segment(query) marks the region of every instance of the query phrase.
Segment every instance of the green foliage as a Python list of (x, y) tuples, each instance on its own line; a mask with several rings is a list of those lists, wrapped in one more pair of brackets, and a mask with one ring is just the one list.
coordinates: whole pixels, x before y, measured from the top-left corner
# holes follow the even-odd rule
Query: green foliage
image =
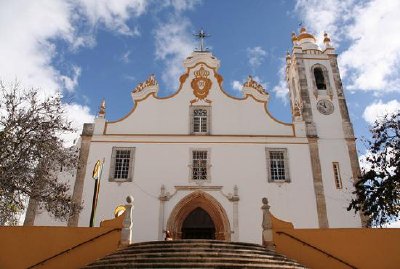
[(73, 203), (72, 198), (68, 194), (69, 186), (64, 182), (60, 182), (56, 175), (61, 166), (65, 169), (73, 169), (76, 165), (76, 153), (64, 147), (59, 134), (73, 131), (70, 124), (65, 117), (60, 94), (46, 98), (40, 98), (38, 90), (23, 90), (16, 84), (8, 88), (0, 82), (0, 225), (15, 224), (17, 216), (25, 210), (28, 197), (35, 200), (38, 207), (45, 208), (58, 219), (67, 219), (69, 215), (80, 210), (80, 206)]
[(375, 122), (371, 129), (372, 138), (367, 142), (369, 150), (369, 154), (366, 158), (366, 165), (368, 168), (363, 171), (361, 176), (355, 185), (355, 192), (356, 198), (353, 198), (347, 210), (361, 211), (368, 219), (368, 226), (381, 226), (389, 222), (399, 219), (400, 207), (400, 111), (392, 115), (387, 115), (383, 120)]

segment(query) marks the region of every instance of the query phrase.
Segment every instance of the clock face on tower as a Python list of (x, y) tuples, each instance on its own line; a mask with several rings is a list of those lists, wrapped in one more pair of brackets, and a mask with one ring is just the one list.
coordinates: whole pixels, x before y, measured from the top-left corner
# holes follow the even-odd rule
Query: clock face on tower
[(317, 102), (317, 108), (319, 112), (325, 115), (329, 115), (329, 114), (333, 113), (334, 109), (334, 106), (332, 102), (326, 99), (322, 99)]

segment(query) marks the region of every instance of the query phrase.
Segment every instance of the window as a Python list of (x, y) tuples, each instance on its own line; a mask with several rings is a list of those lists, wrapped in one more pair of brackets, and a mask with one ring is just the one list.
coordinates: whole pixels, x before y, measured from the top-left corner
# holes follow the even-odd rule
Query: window
[(325, 90), (327, 88), (326, 85), (324, 75), (322, 69), (319, 67), (318, 67), (314, 69), (314, 74), (316, 85), (318, 90)]
[(209, 149), (192, 149), (191, 152), (191, 163), (190, 167), (191, 173), (191, 180), (198, 181), (208, 181), (210, 178), (210, 166), (209, 161), (210, 153)]
[(195, 106), (197, 107), (191, 107), (191, 133), (194, 134), (209, 134), (210, 130), (210, 107), (199, 107)]
[(339, 163), (337, 162), (333, 162), (333, 168), (335, 183), (337, 189), (342, 189), (342, 182), (340, 172)]
[(117, 181), (119, 182), (124, 181), (132, 181), (133, 167), (133, 160), (135, 148), (125, 147), (126, 148), (117, 147), (113, 147), (112, 153), (112, 157), (110, 171), (110, 181)]
[(275, 148), (266, 148), (267, 169), (268, 179), (269, 182), (290, 182), (289, 171), (288, 158), (287, 149)]

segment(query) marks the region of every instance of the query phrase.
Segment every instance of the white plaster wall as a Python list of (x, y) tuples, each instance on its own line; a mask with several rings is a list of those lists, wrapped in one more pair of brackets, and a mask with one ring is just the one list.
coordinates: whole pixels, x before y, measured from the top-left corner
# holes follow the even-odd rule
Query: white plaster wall
[[(106, 134), (189, 134), (190, 130), (189, 125), (189, 111), (190, 101), (195, 99), (190, 83), (194, 77), (194, 72), (200, 68), (199, 65), (190, 70), (189, 75), (182, 87), (182, 90), (172, 97), (160, 99), (156, 98), (152, 95), (141, 101), (137, 102), (136, 107), (133, 111), (120, 121), (107, 123)], [(283, 124), (270, 117), (266, 112), (264, 103), (255, 101), (252, 97), (248, 97), (244, 100), (240, 100), (229, 97), (223, 92), (214, 76), (214, 70), (204, 66), (210, 73), (209, 77), (212, 82), (212, 87), (207, 98), (212, 101), (211, 105), (212, 109), (212, 125), (211, 134), (219, 135), (224, 134), (242, 134), (265, 135), (293, 135), (293, 129), (291, 124)]]
[[(340, 112), (337, 93), (329, 60), (315, 59), (308, 59), (305, 63), (307, 77), (307, 81), (310, 91), (310, 97), (313, 116), (313, 119), (316, 124), (317, 131), (319, 139), (319, 152), (324, 189), (329, 225), (329, 227), (362, 227), (358, 213), (356, 216), (353, 212), (348, 212), (346, 209), (351, 200), (352, 194), (351, 194), (354, 189), (353, 184), (352, 173), (349, 154), (342, 125), (342, 120)], [(329, 82), (333, 92), (333, 97), (332, 101), (334, 105), (334, 112), (329, 115), (323, 115), (316, 109), (318, 98), (317, 100), (312, 92), (313, 83), (312, 78), (311, 67), (317, 63), (324, 65), (328, 70), (329, 78)], [(332, 162), (339, 162), (343, 185), (343, 189), (336, 189), (332, 165)], [(319, 57), (328, 57), (324, 55), (319, 55)]]
[[(79, 226), (88, 226), (94, 182), (90, 177), (93, 166), (98, 159), (105, 158), (106, 162), (102, 180), (96, 219), (96, 226), (103, 219), (112, 219), (114, 208), (123, 203), (126, 195), (133, 195), (135, 199), (133, 216), (134, 220), (133, 234), (136, 242), (158, 239), (159, 215), (160, 203), (158, 199), (162, 183), (166, 186), (166, 190), (172, 194), (175, 186), (197, 186), (189, 180), (190, 148), (211, 148), (211, 182), (203, 185), (208, 186), (223, 186), (222, 190), (224, 194), (233, 193), (234, 185), (238, 186), (240, 199), (239, 204), (239, 241), (261, 243), (261, 223), (262, 219), (261, 204), (262, 197), (266, 197), (270, 200), (271, 210), (276, 217), (293, 222), (296, 228), (317, 228), (317, 220), (315, 198), (312, 182), (308, 145), (304, 144), (231, 144), (227, 143), (209, 144), (168, 144), (146, 143), (116, 143), (92, 142), (84, 188), (84, 209), (80, 215)], [(108, 182), (112, 145), (124, 147), (135, 147), (134, 181), (129, 183), (122, 183)], [(265, 147), (288, 148), (291, 183), (267, 183)], [(233, 230), (233, 204), (218, 191), (206, 191), (220, 202), (227, 214)], [(190, 191), (179, 191), (165, 205), (165, 225), (173, 208)]]
[[(318, 136), (320, 138), (344, 138), (344, 134), (342, 126), (342, 120), (340, 112), (337, 94), (329, 61), (328, 59), (324, 60), (320, 59), (309, 59), (304, 61), (306, 70), (307, 83), (310, 90), (309, 90), (311, 106), (313, 115), (313, 119), (316, 124)], [(317, 99), (314, 95), (312, 90), (313, 84), (311, 69), (312, 66), (318, 63), (323, 65), (327, 68), (329, 76), (329, 81), (331, 88), (333, 92), (333, 99), (331, 100), (334, 106), (334, 110), (332, 114), (328, 115), (323, 115), (316, 109), (318, 100), (325, 99), (329, 99), (328, 95), (322, 96), (322, 95)], [(322, 55), (317, 55), (324, 58), (328, 56)]]
[[(318, 141), (319, 147), (321, 166), (325, 197), (327, 208), (329, 227), (333, 228), (350, 227), (361, 227), (361, 221), (359, 215), (354, 213), (353, 211), (347, 211), (346, 209), (350, 203), (352, 195), (352, 191), (354, 190), (351, 166), (347, 146), (344, 140), (338, 140), (322, 139)], [(333, 167), (333, 162), (338, 162), (340, 167), (340, 171), (343, 189), (337, 189), (335, 183)]]

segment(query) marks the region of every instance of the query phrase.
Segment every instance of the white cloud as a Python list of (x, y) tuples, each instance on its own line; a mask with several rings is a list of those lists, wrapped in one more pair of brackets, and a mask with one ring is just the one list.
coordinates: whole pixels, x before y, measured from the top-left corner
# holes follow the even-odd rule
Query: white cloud
[(131, 61), (130, 58), (131, 51), (129, 50), (125, 52), (121, 57), (121, 61), (125, 63), (129, 63)]
[(273, 87), (272, 92), (274, 92), (277, 98), (280, 99), (286, 106), (288, 103), (288, 95), (289, 91), (285, 77), (286, 64), (283, 60), (280, 68), (279, 71), (279, 80), (278, 84)]
[(46, 0), (28, 1), (17, 0), (0, 2), (0, 35), (4, 42), (0, 42), (0, 69), (1, 79), (7, 81), (19, 80), (24, 86), (39, 88), (49, 94), (53, 94), (60, 89), (72, 90), (77, 85), (80, 71), (79, 67), (71, 65), (72, 74), (63, 74), (53, 66), (52, 61), (57, 53), (54, 41), (57, 39), (62, 40), (73, 47), (93, 45), (95, 41), (94, 32), (81, 32), (84, 27), (93, 28), (98, 25), (103, 25), (108, 29), (124, 34), (132, 35), (137, 32), (137, 28), (130, 30), (126, 23), (131, 15), (138, 16), (144, 12), (146, 4), (144, 0), (103, 1), (85, 0), (78, 1)]
[(177, 12), (185, 11), (186, 10), (190, 10), (194, 9), (194, 7), (200, 3), (201, 3), (201, 0), (171, 0), (170, 3), (174, 8)]
[(77, 131), (73, 133), (63, 134), (61, 135), (62, 139), (64, 139), (66, 147), (67, 146), (72, 146), (74, 141), (77, 139), (82, 131), (83, 123), (89, 123), (93, 122), (94, 118), (94, 117), (90, 112), (89, 108), (87, 106), (83, 106), (75, 103), (70, 103), (72, 104), (64, 104), (63, 106), (67, 116), (67, 119), (72, 122), (72, 127)]
[(75, 90), (74, 89), (78, 84), (78, 79), (81, 74), (81, 68), (75, 65), (73, 65), (72, 68), (72, 77), (64, 76), (65, 75), (60, 75), (60, 78), (64, 85), (66, 90), (71, 91)]
[(190, 29), (192, 26), (190, 21), (186, 18), (178, 16), (173, 16), (168, 22), (160, 24), (155, 31), (156, 51), (155, 50), (156, 59), (163, 61), (166, 67), (162, 76), (162, 78), (165, 83), (170, 88), (170, 91), (177, 89), (179, 75), (184, 72), (183, 65), (183, 60), (188, 56), (189, 56), (195, 46), (193, 38)]
[(62, 38), (70, 41), (73, 39), (74, 31), (70, 21), (70, 17), (68, 11), (70, 7), (66, 2), (60, 1), (9, 1), (0, 3), (0, 35), (3, 41), (0, 45), (0, 68), (1, 80), (10, 81), (17, 79), (29, 87), (35, 87), (47, 90), (49, 94), (54, 94), (58, 88), (63, 88), (63, 81), (59, 72), (51, 65), (51, 61), (56, 53), (54, 45), (49, 40), (52, 38)]
[(247, 48), (247, 55), (249, 62), (249, 64), (253, 70), (253, 71), (260, 66), (265, 59), (267, 55), (266, 51), (261, 48), (260, 46), (257, 46), (253, 48)]
[(377, 119), (378, 121), (381, 119), (387, 114), (392, 114), (400, 110), (400, 102), (396, 100), (392, 100), (386, 103), (384, 103), (380, 100), (377, 102), (375, 102), (366, 107), (363, 113), (363, 116), (364, 120), (370, 124), (373, 124)]
[(121, 34), (135, 36), (133, 35), (138, 35), (138, 29), (136, 28), (130, 29), (126, 22), (132, 16), (140, 16), (145, 12), (146, 8), (146, 0), (117, 0), (119, 1), (111, 0), (100, 1), (96, 0), (81, 0), (77, 2), (81, 8), (81, 10), (88, 19), (91, 25), (95, 26), (98, 24), (103, 24), (107, 28), (118, 32)]
[(243, 82), (242, 82), (235, 80), (231, 83), (232, 88), (236, 91), (241, 92), (242, 92)]
[(297, 0), (295, 9), (299, 12), (301, 17), (303, 20), (303, 25), (311, 32), (315, 33), (320, 40), (322, 40), (323, 33), (326, 31), (332, 36), (332, 40), (339, 39), (343, 33), (343, 29), (339, 26), (351, 18), (351, 8), (354, 4), (354, 0), (328, 0), (324, 1), (314, 0)]
[(390, 1), (374, 0), (363, 6), (356, 6), (353, 11), (354, 15), (354, 23), (350, 25), (346, 28), (347, 36), (352, 42), (349, 48), (340, 56), (340, 64), (347, 72), (351, 72), (349, 78), (351, 82), (349, 89), (354, 89), (386, 91), (400, 91), (400, 73), (398, 66), (400, 59), (400, 35), (398, 34), (400, 27), (400, 1), (396, 0)]
[[(379, 93), (390, 91), (400, 91), (400, 72), (397, 66), (400, 61), (400, 37), (397, 30), (400, 29), (400, 1), (396, 0), (373, 0), (367, 1), (345, 0), (331, 0), (327, 1), (309, 0), (297, 0), (296, 9), (304, 21), (304, 25), (318, 35), (320, 42), (322, 38), (323, 31), (330, 33), (331, 39), (336, 42), (335, 47), (344, 45), (348, 46), (340, 55), (339, 60), (342, 76), (348, 80), (349, 85), (347, 88), (354, 90), (371, 90)], [(349, 46), (345, 41), (350, 41)]]

